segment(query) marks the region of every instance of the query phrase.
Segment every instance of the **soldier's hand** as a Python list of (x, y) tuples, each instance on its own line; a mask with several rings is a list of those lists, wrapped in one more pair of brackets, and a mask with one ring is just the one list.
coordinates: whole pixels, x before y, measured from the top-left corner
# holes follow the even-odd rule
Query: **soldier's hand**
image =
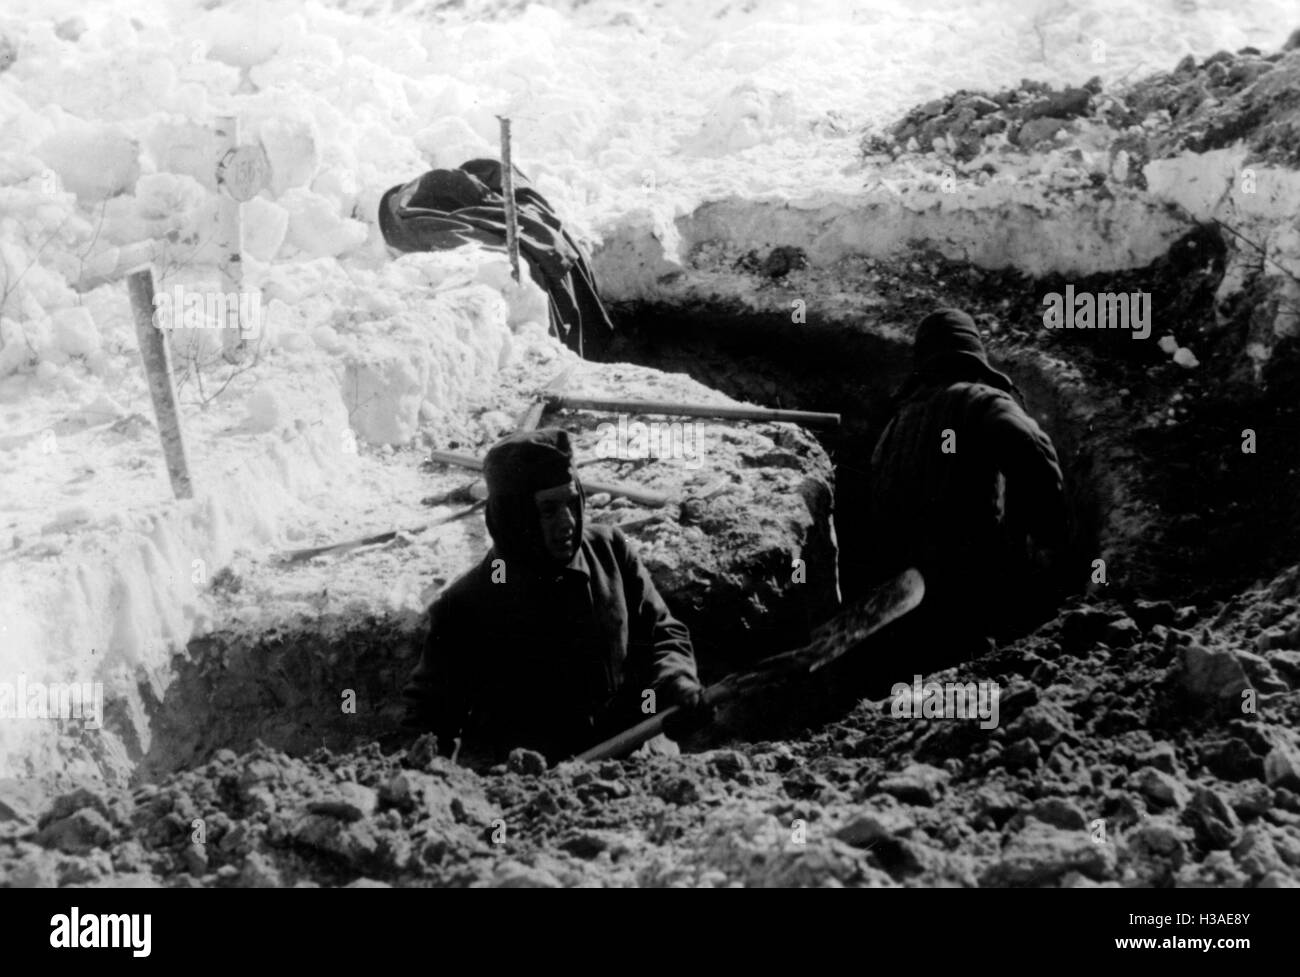
[(702, 686), (696, 681), (683, 677), (679, 677), (663, 690), (669, 705), (676, 707), (676, 711), (664, 720), (664, 733), (674, 740), (680, 740), (709, 724), (714, 719), (714, 708), (705, 701)]

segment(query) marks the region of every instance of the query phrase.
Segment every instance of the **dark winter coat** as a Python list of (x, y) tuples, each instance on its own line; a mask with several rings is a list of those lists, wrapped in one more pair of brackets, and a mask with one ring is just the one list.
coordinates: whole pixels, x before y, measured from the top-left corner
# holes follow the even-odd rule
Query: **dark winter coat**
[[(387, 244), (403, 252), (451, 249), (476, 241), (498, 250), (506, 247), (506, 221), (500, 164), (494, 160), (478, 158), (452, 170), (434, 169), (406, 184), (389, 189), (380, 201), (379, 224)], [(551, 323), (565, 343), (581, 354), (583, 343), (605, 338), (595, 334), (612, 332), (613, 327), (600, 298), (593, 273), (580, 246), (564, 228), (551, 206), (516, 169), (514, 180), (520, 251), (534, 280), (548, 293)]]
[(615, 527), (583, 525), (581, 497), (575, 534), (582, 540), (569, 563), (561, 567), (545, 556), (532, 492), (571, 480), (582, 493), (565, 432), (547, 429), (510, 436), (489, 453), (484, 466), (489, 489), (487, 521), (495, 546), (478, 565), (453, 583), (432, 605), (429, 635), (419, 662), (405, 690), (408, 729), (435, 732), (445, 753), (459, 735), (472, 755), (500, 760), (515, 746), (537, 750), (554, 763), (644, 720), (644, 692), (654, 689), (656, 710), (671, 705), (679, 683), (699, 685), (689, 630), (672, 615), (626, 537)]
[[(951, 629), (990, 636), (1019, 614), (1020, 588), (1031, 573), (1029, 537), (1037, 550), (1059, 561), (1068, 536), (1068, 512), (1061, 468), (1052, 442), (1025, 411), (1010, 380), (988, 367), (981, 348), (955, 349), (970, 336), (947, 334), (936, 345), (930, 332), (918, 339), (918, 368), (899, 393), (894, 414), (877, 443), (872, 460), (871, 546), (879, 576), (915, 565), (923, 574), (928, 592), (921, 612)], [(951, 431), (951, 453), (945, 452), (945, 431)]]
[(692, 646), (687, 628), (670, 613), (647, 571), (619, 529), (588, 526), (576, 555), (569, 565), (550, 578), (515, 572), (505, 563), (505, 582), (493, 583), (495, 548), (479, 565), (453, 583), (431, 607), (431, 629), (420, 660), (405, 691), (408, 727), (436, 733), (445, 752), (463, 731), (468, 748), (489, 752), (498, 761), (513, 747), (522, 746), (545, 754), (552, 762), (570, 756), (648, 717), (640, 711), (644, 689), (656, 689), (658, 698), (667, 700), (666, 687), (678, 676), (697, 682)]

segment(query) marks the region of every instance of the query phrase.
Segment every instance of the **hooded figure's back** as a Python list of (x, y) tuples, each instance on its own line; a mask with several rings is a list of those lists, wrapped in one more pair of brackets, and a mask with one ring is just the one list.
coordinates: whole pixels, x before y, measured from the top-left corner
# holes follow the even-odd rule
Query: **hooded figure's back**
[(972, 320), (963, 313), (949, 309), (926, 318), (917, 334), (916, 369), (897, 396), (895, 414), (878, 441), (872, 459), (872, 560), (882, 575), (915, 565), (926, 579), (927, 598), (923, 609), (932, 614), (961, 616), (953, 626), (988, 635), (1015, 613), (1016, 589), (1025, 577), (1027, 537), (1044, 549), (1058, 553), (1065, 543), (1067, 520), (1062, 474), (1052, 442), (1022, 408), (1011, 380), (989, 367)]
[(984, 430), (983, 418), (1009, 395), (982, 384), (959, 382), (943, 388), (927, 388), (903, 405), (875, 448), (872, 465), (877, 524), (890, 535), (872, 543), (897, 554), (891, 562), (901, 564), (910, 560), (936, 573), (943, 561), (959, 558), (966, 566), (988, 553), (1003, 514), (1001, 483)]

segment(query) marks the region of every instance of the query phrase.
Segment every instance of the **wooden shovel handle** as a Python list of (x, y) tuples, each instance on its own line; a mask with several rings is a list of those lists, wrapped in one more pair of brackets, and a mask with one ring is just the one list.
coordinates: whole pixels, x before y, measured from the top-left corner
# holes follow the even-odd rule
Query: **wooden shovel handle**
[[(576, 756), (575, 760), (588, 762), (624, 756), (633, 751), (650, 739), (662, 732), (666, 720), (682, 710), (677, 706), (671, 706), (638, 724)], [(732, 679), (728, 678), (704, 690), (701, 697), (703, 704), (714, 705), (734, 696), (735, 686)]]
[(610, 739), (605, 741), (575, 757), (577, 761), (590, 762), (624, 756), (633, 751), (650, 739), (662, 732), (665, 719), (678, 711), (678, 707), (672, 706)]

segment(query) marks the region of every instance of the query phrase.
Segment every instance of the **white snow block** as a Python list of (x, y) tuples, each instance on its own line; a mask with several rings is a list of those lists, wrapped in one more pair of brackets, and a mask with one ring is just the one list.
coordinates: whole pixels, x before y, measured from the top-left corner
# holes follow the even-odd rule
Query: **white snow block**
[(313, 257), (335, 257), (364, 243), (368, 233), (367, 226), (362, 222), (339, 216), (334, 204), (330, 199), (303, 188), (296, 188), (286, 192), (278, 201), (289, 213), (287, 243)]
[(218, 9), (210, 12), (201, 23), (202, 35), (208, 40), (207, 53), (210, 58), (238, 68), (250, 68), (270, 60), (277, 52), (284, 40), (284, 22), (280, 16), (264, 16), (258, 8), (246, 7), (241, 10), (228, 10)]
[(1247, 152), (1244, 145), (1239, 144), (1225, 149), (1214, 150), (1201, 154), (1188, 153), (1166, 159), (1154, 160), (1142, 167), (1149, 194), (1158, 199), (1174, 202), (1186, 209), (1196, 220), (1206, 220), (1212, 215), (1223, 198), (1225, 189), (1233, 186)]
[(415, 134), (412, 142), (431, 168), (454, 168), (471, 159), (497, 156), (497, 150), (462, 118), (458, 116), (447, 116), (437, 120)]
[(100, 335), (89, 310), (80, 306), (56, 310), (51, 315), (52, 338), (55, 347), (70, 355), (87, 355), (100, 348)]
[(313, 192), (333, 200), (340, 214), (350, 214), (357, 203), (359, 194), (357, 181), (354, 170), (338, 166), (330, 166), (324, 168), (317, 174), (310, 187)]
[(43, 535), (70, 531), (94, 521), (94, 512), (89, 505), (77, 504), (58, 510), (54, 518), (40, 528)]
[(512, 278), (509, 260), (506, 255), (490, 257), (480, 265), (474, 278), (475, 282), (487, 285), (501, 293), (509, 308), (508, 325), (513, 329), (524, 322), (549, 320), (549, 304), (547, 294), (532, 278), (525, 260), (521, 257), (520, 282), (516, 283)]
[(116, 126), (80, 124), (55, 133), (37, 146), (36, 155), (58, 174), (64, 188), (76, 194), (80, 201), (98, 201), (127, 192), (133, 187), (140, 174), (138, 144)]
[(277, 198), (290, 188), (309, 186), (321, 165), (319, 132), (310, 116), (282, 114), (268, 117), (262, 120), (256, 131), (269, 161), (271, 172), (271, 191)]
[(163, 122), (153, 128), (144, 139), (144, 150), (152, 157), (159, 172), (188, 175), (210, 192), (216, 192), (215, 172), (221, 153), (219, 144), (212, 126), (204, 126), (188, 122)]
[(273, 388), (265, 383), (260, 385), (250, 394), (245, 403), (247, 413), (246, 428), (251, 431), (261, 433), (273, 431), (283, 422), (285, 413), (278, 396)]
[(685, 250), (677, 223), (667, 214), (643, 208), (629, 212), (599, 228), (602, 244), (592, 252), (593, 269), (599, 282), (602, 295), (614, 300), (651, 299), (661, 291), (661, 281), (667, 276), (681, 274), (684, 269), (681, 257)]
[(741, 151), (775, 138), (779, 135), (791, 131), (800, 117), (793, 92), (772, 90), (748, 81), (737, 86), (715, 103), (696, 134), (682, 142), (681, 147), (686, 153), (706, 157), (718, 157)]
[(392, 342), (383, 341), (373, 344), (364, 355), (349, 358), (345, 365), (343, 395), (353, 429), (359, 437), (373, 444), (402, 445), (417, 433), (420, 407), (424, 398), (425, 378), (420, 375), (428, 367), (422, 358), (412, 358), (410, 350)]
[(278, 204), (260, 196), (245, 202), (242, 208), (242, 227), (241, 246), (244, 254), (263, 262), (270, 262), (283, 244), (289, 227), (289, 212)]
[(203, 206), (207, 193), (199, 181), (189, 175), (162, 172), (142, 175), (136, 184), (135, 193), (137, 208), (140, 216), (148, 220), (165, 220), (176, 217), (179, 212), (195, 211)]
[(73, 420), (90, 425), (107, 424), (126, 416), (126, 412), (122, 406), (106, 394), (102, 392), (97, 395), (76, 409), (70, 416)]
[(311, 338), (318, 348), (326, 352), (333, 353), (339, 351), (342, 344), (337, 331), (331, 326), (327, 324), (321, 324), (311, 331)]

